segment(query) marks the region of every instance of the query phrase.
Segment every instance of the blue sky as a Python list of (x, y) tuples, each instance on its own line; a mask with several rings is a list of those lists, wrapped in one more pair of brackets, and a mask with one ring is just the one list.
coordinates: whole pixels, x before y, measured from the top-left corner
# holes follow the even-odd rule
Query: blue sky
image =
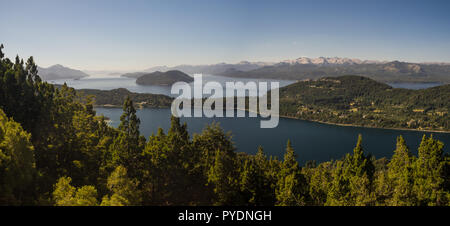
[(349, 1), (341, 0), (319, 1), (268, 1), (224, 0), (220, 1), (166, 0), (156, 1), (80, 0), (72, 1), (56, 0), (24, 1), (0, 0), (0, 42), (4, 44), (7, 56), (12, 57), (18, 54), (22, 57), (34, 56), (40, 66), (49, 66), (57, 63), (80, 69), (139, 70), (158, 65), (205, 64), (224, 62), (234, 63), (242, 60), (257, 61), (277, 61), (297, 58), (301, 56), (314, 57), (344, 57), (379, 60), (398, 60), (416, 62), (427, 62), (431, 61), (450, 62), (450, 1), (417, 1), (413, 0), (383, 1)]

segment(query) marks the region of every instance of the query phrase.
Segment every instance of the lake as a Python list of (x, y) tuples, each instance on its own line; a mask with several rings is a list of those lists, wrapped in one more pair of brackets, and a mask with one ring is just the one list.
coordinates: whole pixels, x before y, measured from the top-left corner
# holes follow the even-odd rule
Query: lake
[[(396, 143), (396, 137), (402, 135), (413, 153), (417, 155), (417, 148), (423, 135), (431, 133), (412, 131), (406, 131), (382, 129), (338, 126), (285, 118), (280, 118), (278, 127), (271, 129), (263, 129), (259, 128), (261, 118), (182, 118), (181, 121), (187, 123), (190, 134), (196, 133), (200, 133), (205, 126), (213, 122), (218, 122), (224, 130), (232, 132), (232, 139), (235, 143), (238, 152), (243, 152), (255, 154), (259, 145), (263, 147), (266, 154), (282, 158), (287, 140), (290, 139), (295, 150), (298, 156), (298, 161), (302, 164), (309, 160), (315, 160), (319, 162), (327, 161), (333, 159), (339, 159), (347, 153), (352, 152), (356, 142), (358, 134), (362, 134), (363, 138), (363, 145), (366, 152), (371, 153), (378, 158), (392, 156)], [(141, 109), (136, 112), (141, 121), (140, 131), (147, 138), (160, 127), (167, 133), (170, 123), (170, 116), (171, 114), (169, 109)], [(111, 119), (110, 124), (115, 127), (118, 126), (122, 110), (117, 108), (96, 108), (97, 114), (106, 116)], [(449, 151), (448, 145), (450, 144), (450, 134), (440, 133), (433, 133), (434, 137), (442, 141), (446, 144), (445, 151)]]
[[(333, 159), (338, 159), (351, 152), (356, 143), (358, 134), (363, 134), (363, 142), (366, 152), (370, 152), (378, 158), (391, 156), (395, 148), (396, 136), (403, 135), (412, 152), (417, 154), (417, 148), (423, 135), (428, 133), (412, 131), (406, 131), (366, 128), (336, 126), (292, 119), (281, 118), (278, 127), (271, 129), (259, 129), (261, 118), (247, 118), (182, 118), (182, 122), (187, 122), (190, 133), (200, 133), (205, 126), (213, 122), (218, 122), (225, 131), (231, 131), (237, 151), (253, 154), (257, 152), (257, 148), (260, 144), (268, 154), (282, 159), (287, 140), (290, 139), (298, 155), (298, 159), (302, 164), (309, 160), (314, 160), (321, 162)], [(116, 77), (114, 78), (88, 78), (77, 80), (61, 80), (49, 81), (55, 84), (62, 84), (66, 82), (69, 86), (79, 89), (94, 89), (109, 90), (119, 88), (125, 88), (133, 92), (171, 95), (169, 86), (140, 86), (135, 83), (135, 79), (129, 78)], [(170, 125), (170, 109), (140, 109), (137, 114), (141, 120), (141, 133), (147, 138), (160, 127), (167, 131)], [(203, 79), (205, 83), (209, 81), (216, 81), (223, 85), (225, 82), (242, 81), (270, 82), (277, 80), (257, 79), (238, 79), (220, 76), (204, 75)], [(103, 114), (112, 120), (110, 124), (117, 127), (122, 110), (115, 108), (96, 108), (98, 114)], [(392, 83), (391, 86), (401, 88), (420, 89), (440, 85), (439, 83)], [(447, 144), (444, 151), (449, 152), (450, 134), (434, 133), (435, 137)], [(291, 84), (295, 81), (280, 81), (280, 87)]]
[[(179, 96), (171, 94), (171, 86), (158, 86), (152, 85), (148, 86), (144, 86), (136, 84), (136, 79), (132, 78), (121, 77), (99, 78), (86, 78), (75, 80), (72, 79), (68, 80), (50, 80), (47, 82), (54, 84), (64, 84), (64, 82), (69, 86), (78, 89), (90, 89), (109, 90), (119, 88), (125, 88), (132, 92), (139, 93), (144, 93), (161, 94), (174, 97), (175, 96)], [(221, 76), (211, 75), (203, 75), (203, 84), (212, 81), (217, 82), (224, 87), (226, 82), (243, 82), (244, 84), (250, 81), (253, 81), (257, 83), (262, 82), (279, 82), (279, 86), (283, 87), (296, 82), (291, 80), (284, 80), (262, 79), (256, 79), (234, 78)]]

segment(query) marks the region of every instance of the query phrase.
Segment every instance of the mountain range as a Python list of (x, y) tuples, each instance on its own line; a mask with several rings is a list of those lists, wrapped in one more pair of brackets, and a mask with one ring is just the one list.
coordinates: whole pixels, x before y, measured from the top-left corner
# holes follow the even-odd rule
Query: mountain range
[(188, 74), (202, 73), (205, 74), (221, 74), (233, 69), (234, 70), (244, 71), (248, 71), (275, 64), (276, 63), (262, 62), (254, 62), (242, 61), (236, 64), (222, 63), (206, 65), (180, 65), (171, 67), (165, 66), (158, 66), (149, 68), (144, 70), (145, 71), (139, 72), (128, 73), (121, 75), (124, 77), (134, 77), (136, 78), (146, 73), (159, 71), (164, 72), (172, 70), (178, 70)]
[(141, 72), (127, 73), (120, 76), (137, 78), (149, 72), (160, 71), (179, 70), (192, 75), (198, 73), (220, 75), (230, 77), (253, 78), (261, 78), (285, 80), (298, 80), (317, 79), (323, 77), (350, 75), (356, 75), (365, 76), (381, 82), (429, 82), (450, 83), (450, 64), (446, 63), (412, 63), (396, 61), (385, 61), (367, 60), (333, 57), (323, 57), (315, 58), (302, 57), (292, 60), (286, 60), (279, 62), (252, 62), (244, 61), (234, 64), (223, 63), (206, 65), (180, 65), (172, 67), (160, 66), (149, 68)]
[[(114, 73), (108, 71), (107, 76), (118, 76), (136, 78), (146, 74), (159, 71), (162, 72), (177, 70), (191, 75), (197, 73), (219, 75), (231, 77), (254, 78), (264, 78), (284, 80), (298, 80), (317, 79), (323, 77), (350, 75), (356, 75), (365, 76), (381, 82), (431, 82), (450, 83), (450, 63), (414, 63), (395, 61), (383, 61), (355, 59), (334, 57), (323, 57), (315, 58), (301, 57), (293, 60), (286, 60), (279, 62), (255, 62), (243, 61), (234, 64), (228, 63), (223, 63), (204, 65), (180, 65), (171, 67), (165, 66), (152, 67), (139, 72), (122, 73), (118, 72)], [(43, 68), (39, 67), (39, 74), (44, 80), (65, 79), (78, 79), (90, 76), (85, 72), (65, 67), (61, 65), (55, 65), (47, 68)]]
[(286, 60), (279, 63), (280, 64), (291, 64), (289, 65), (298, 64), (304, 64), (325, 65), (346, 65), (365, 64), (376, 64), (385, 63), (385, 62), (373, 60), (368, 60), (352, 59), (348, 58), (330, 57), (309, 58), (307, 57), (302, 57), (292, 60)]
[(394, 61), (390, 62), (372, 61), (364, 61), (355, 59), (339, 58), (318, 58), (314, 59), (306, 58), (299, 58), (292, 61), (285, 61), (275, 64), (258, 68), (250, 71), (241, 71), (232, 69), (218, 75), (231, 77), (252, 78), (261, 78), (287, 80), (299, 80), (316, 79), (324, 77), (348, 75), (358, 75), (368, 77), (381, 82), (429, 82), (450, 83), (450, 64), (413, 63)]

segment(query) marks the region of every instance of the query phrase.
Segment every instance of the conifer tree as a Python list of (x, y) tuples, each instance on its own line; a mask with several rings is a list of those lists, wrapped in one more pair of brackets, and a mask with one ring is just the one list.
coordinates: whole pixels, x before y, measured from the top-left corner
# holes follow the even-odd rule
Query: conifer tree
[(325, 204), (327, 200), (327, 194), (329, 193), (329, 189), (332, 179), (331, 173), (333, 168), (333, 162), (325, 162), (312, 169), (313, 172), (309, 181), (309, 192), (313, 205), (318, 205), (320, 206)]
[(387, 172), (389, 187), (388, 187), (392, 192), (392, 198), (388, 201), (387, 205), (402, 206), (410, 206), (415, 205), (416, 201), (413, 192), (413, 187), (414, 181), (412, 169), (414, 159), (402, 136), (398, 136), (397, 141), (396, 148), (392, 157), (388, 165), (388, 172)]
[(370, 156), (365, 156), (362, 144), (362, 136), (359, 134), (356, 146), (353, 151), (353, 155), (347, 154), (343, 161), (338, 161), (333, 173), (333, 179), (327, 199), (326, 205), (351, 206), (370, 205), (374, 205), (376, 200), (373, 185), (374, 166)]
[(109, 198), (109, 196), (104, 196), (101, 204), (103, 206), (123, 206), (140, 205), (142, 200), (142, 195), (138, 188), (138, 183), (136, 179), (130, 179), (127, 175), (127, 169), (122, 166), (118, 166), (111, 174), (108, 180), (107, 185), (112, 194)]
[(335, 166), (332, 171), (332, 176), (333, 180), (331, 181), (325, 205), (330, 206), (350, 206), (355, 204), (352, 200), (352, 195), (350, 189), (349, 183), (349, 179), (345, 172), (345, 166), (344, 161), (341, 160), (336, 162)]
[(234, 163), (234, 159), (233, 159), (223, 151), (217, 150), (215, 155), (215, 159), (214, 164), (210, 169), (208, 173), (208, 182), (213, 188), (214, 193), (215, 197), (213, 201), (214, 205), (236, 205), (240, 203), (236, 202), (240, 199), (238, 191), (239, 191), (238, 182), (236, 177)]
[(33, 190), (32, 184), (36, 174), (34, 154), (34, 148), (31, 143), (31, 135), (22, 129), (19, 123), (7, 118), (0, 108), (0, 205), (10, 205), (31, 204), (31, 201), (27, 199), (30, 194)]
[(288, 140), (286, 150), (280, 172), (276, 191), (277, 205), (286, 206), (305, 205), (307, 200), (306, 194), (307, 188), (305, 177), (301, 174), (301, 170), (298, 163), (296, 159), (296, 155), (293, 148), (292, 148), (290, 140)]
[(3, 59), (4, 55), (3, 51), (1, 50), (4, 48), (3, 44), (0, 44), (0, 60)]
[(94, 206), (98, 205), (97, 196), (97, 191), (94, 186), (83, 186), (79, 188), (74, 187), (70, 184), (72, 180), (70, 177), (61, 177), (58, 181), (54, 186), (53, 198), (55, 205), (60, 206)]
[(120, 118), (120, 123), (118, 127), (119, 130), (125, 133), (127, 137), (132, 143), (128, 144), (130, 149), (131, 148), (138, 145), (138, 142), (140, 134), (139, 129), (140, 121), (138, 117), (136, 115), (136, 111), (133, 105), (133, 103), (129, 96), (128, 95), (125, 101), (124, 100), (123, 109), (123, 113)]
[(374, 166), (370, 155), (365, 157), (364, 152), (362, 145), (362, 137), (363, 136), (359, 135), (356, 147), (354, 149), (353, 154), (349, 159), (349, 164), (347, 164), (346, 174), (350, 180), (350, 190), (352, 198), (351, 203), (354, 205), (375, 205), (375, 194), (373, 190), (373, 184)]
[(120, 165), (124, 165), (128, 167), (128, 172), (131, 177), (137, 177), (139, 173), (139, 170), (141, 162), (141, 156), (144, 144), (144, 138), (141, 138), (139, 130), (140, 121), (136, 114), (136, 111), (130, 98), (128, 96), (124, 102), (123, 109), (123, 113), (120, 118), (120, 123), (118, 128), (119, 132), (112, 145), (112, 166), (116, 167)]
[(418, 158), (415, 162), (414, 167), (414, 184), (413, 189), (419, 205), (446, 205), (448, 202), (447, 198), (449, 190), (446, 191), (444, 186), (446, 182), (445, 171), (445, 164), (443, 153), (443, 143), (440, 141), (433, 138), (433, 135), (427, 138), (424, 134), (418, 150)]

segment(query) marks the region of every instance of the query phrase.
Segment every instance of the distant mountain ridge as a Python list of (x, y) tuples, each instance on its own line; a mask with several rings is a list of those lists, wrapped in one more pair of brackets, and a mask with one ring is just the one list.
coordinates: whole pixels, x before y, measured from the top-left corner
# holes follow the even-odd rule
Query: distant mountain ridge
[(300, 58), (294, 61), (282, 62), (274, 65), (262, 67), (254, 70), (248, 71), (229, 70), (221, 74), (222, 76), (248, 78), (261, 78), (287, 80), (299, 80), (316, 79), (324, 77), (348, 75), (354, 75), (365, 76), (381, 82), (429, 82), (450, 83), (450, 65), (446, 64), (429, 64), (411, 63), (396, 61), (389, 62), (367, 61), (361, 61), (342, 58), (318, 58), (318, 60), (302, 59)]
[(286, 60), (279, 63), (280, 64), (304, 64), (325, 65), (344, 65), (365, 64), (373, 64), (386, 63), (382, 61), (370, 60), (366, 60), (345, 58), (333, 57), (323, 57), (313, 58), (303, 57), (299, 57), (299, 58), (292, 60)]
[(152, 72), (164, 72), (176, 70), (192, 75), (197, 73), (217, 75), (225, 73), (231, 70), (244, 71), (248, 71), (260, 68), (266, 66), (273, 65), (276, 63), (262, 62), (254, 62), (242, 61), (236, 64), (221, 63), (206, 65), (180, 65), (172, 67), (164, 66), (157, 66), (146, 69), (140, 72), (135, 72), (125, 73), (120, 76), (122, 77), (137, 78), (145, 74)]
[(190, 74), (200, 73), (207, 74), (220, 74), (230, 69), (233, 69), (241, 71), (248, 71), (252, 70), (266, 66), (275, 64), (276, 63), (264, 62), (254, 62), (242, 61), (236, 64), (222, 63), (206, 65), (180, 65), (172, 67), (162, 66), (158, 66), (149, 68), (143, 71), (148, 72), (152, 72), (159, 71), (163, 72), (171, 70), (179, 70), (185, 73)]
[(58, 64), (46, 68), (40, 67), (38, 67), (38, 74), (43, 80), (47, 80), (68, 79), (80, 79), (85, 77), (89, 77), (89, 74), (86, 73), (79, 70), (73, 69)]
[(231, 77), (254, 78), (264, 78), (284, 80), (294, 80), (317, 79), (323, 77), (348, 75), (350, 74), (364, 76), (383, 82), (429, 82), (450, 83), (450, 63), (438, 62), (415, 63), (392, 61), (365, 60), (353, 58), (327, 57), (310, 58), (306, 57), (301, 57), (291, 60), (286, 60), (279, 62), (256, 62), (242, 61), (236, 64), (222, 63), (206, 65), (180, 65), (172, 67), (160, 66), (149, 68), (141, 72), (126, 73), (120, 76), (126, 77), (137, 78), (149, 72), (162, 71), (179, 70), (191, 75), (197, 73), (219, 75)]

